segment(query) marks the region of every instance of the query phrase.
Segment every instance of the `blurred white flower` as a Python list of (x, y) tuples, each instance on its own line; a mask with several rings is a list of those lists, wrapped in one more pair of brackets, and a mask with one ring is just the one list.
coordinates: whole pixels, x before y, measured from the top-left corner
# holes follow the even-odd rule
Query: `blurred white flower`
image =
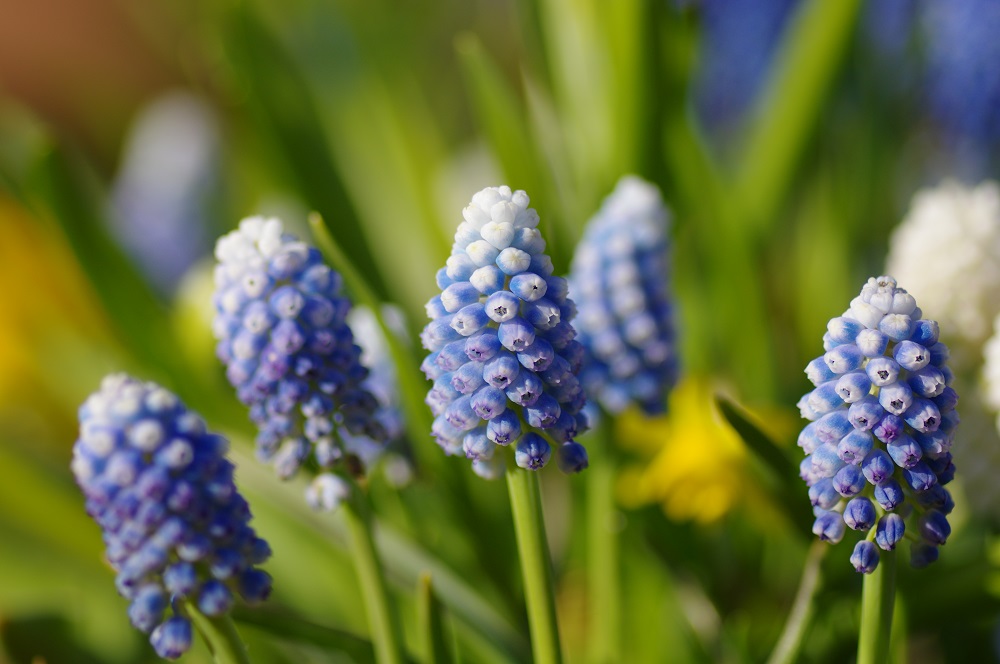
[(990, 334), (993, 320), (1000, 312), (1000, 185), (989, 180), (971, 188), (947, 179), (936, 187), (922, 190), (914, 196), (908, 214), (892, 234), (886, 271), (914, 296), (928, 316), (940, 322), (941, 339), (955, 350), (962, 359), (976, 357), (980, 346)]

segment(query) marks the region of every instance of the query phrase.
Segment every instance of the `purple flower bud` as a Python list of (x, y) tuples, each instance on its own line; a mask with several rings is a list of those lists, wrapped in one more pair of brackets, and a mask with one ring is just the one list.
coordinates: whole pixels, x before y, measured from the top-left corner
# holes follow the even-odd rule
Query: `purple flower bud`
[(891, 478), (894, 471), (894, 466), (891, 458), (886, 452), (880, 449), (876, 449), (869, 453), (862, 462), (861, 467), (862, 471), (869, 483), (874, 485), (878, 485)]
[(859, 467), (854, 465), (847, 465), (838, 470), (832, 481), (833, 486), (837, 493), (845, 497), (851, 497), (860, 493), (865, 486), (865, 478)]
[(850, 561), (858, 573), (870, 574), (877, 568), (879, 561), (879, 554), (874, 544), (867, 540), (861, 540), (856, 544), (854, 549), (850, 558)]
[(561, 471), (568, 474), (577, 473), (588, 467), (588, 456), (584, 447), (578, 443), (572, 441), (568, 441), (559, 446), (558, 451), (557, 463)]
[(830, 478), (824, 478), (809, 487), (808, 495), (813, 506), (826, 510), (832, 509), (840, 500), (841, 496), (834, 487), (833, 482)]
[(869, 499), (863, 496), (859, 496), (851, 499), (847, 504), (844, 511), (843, 518), (847, 526), (855, 530), (863, 531), (867, 531), (875, 524), (876, 518), (875, 508)]
[(897, 466), (905, 469), (911, 468), (919, 462), (922, 457), (922, 452), (919, 445), (908, 435), (904, 434), (886, 446), (887, 451)]
[(881, 517), (877, 523), (876, 530), (875, 540), (879, 547), (887, 551), (893, 550), (898, 542), (902, 539), (905, 531), (905, 526), (903, 518), (899, 515), (894, 513), (890, 513)]
[(928, 542), (934, 545), (939, 546), (944, 544), (951, 532), (950, 526), (944, 514), (935, 510), (931, 510), (923, 514), (918, 521), (918, 529), (921, 536)]
[(903, 477), (912, 490), (918, 492), (925, 491), (935, 485), (938, 481), (936, 476), (923, 461), (915, 463), (911, 468), (903, 470)]
[(899, 483), (894, 479), (889, 479), (875, 486), (873, 493), (875, 499), (884, 510), (891, 511), (903, 504), (905, 496)]
[(546, 465), (550, 457), (551, 451), (550, 445), (540, 436), (532, 432), (528, 432), (522, 436), (517, 445), (515, 451), (515, 462), (520, 467), (529, 470), (537, 470)]
[(939, 556), (939, 551), (937, 547), (932, 545), (920, 542), (922, 543), (915, 543), (910, 547), (911, 557), (911, 566), (918, 569), (923, 568), (936, 561)]
[(852, 464), (860, 464), (865, 457), (873, 448), (874, 443), (872, 435), (866, 431), (860, 430), (856, 430), (848, 433), (837, 445), (837, 451), (838, 455), (845, 463)]
[(885, 414), (884, 410), (875, 398), (871, 397), (867, 397), (857, 402), (852, 403), (848, 411), (848, 419), (855, 429), (862, 431), (870, 431), (878, 424)]
[(840, 514), (835, 512), (823, 511), (818, 514), (813, 526), (812, 532), (822, 540), (835, 544), (842, 539), (845, 532), (845, 524)]

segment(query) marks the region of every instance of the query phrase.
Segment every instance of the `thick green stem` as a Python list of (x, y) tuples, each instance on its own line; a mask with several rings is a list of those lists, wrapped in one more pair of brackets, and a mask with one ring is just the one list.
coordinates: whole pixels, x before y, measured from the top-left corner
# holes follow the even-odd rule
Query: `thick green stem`
[(551, 563), (546, 537), (537, 474), (509, 464), (506, 475), (520, 559), (535, 664), (561, 664), (562, 658), (557, 623)]
[(366, 611), (377, 661), (381, 664), (402, 664), (402, 632), (395, 612), (389, 602), (382, 567), (374, 545), (371, 513), (366, 497), (356, 485), (350, 500), (344, 502), (344, 513), (351, 536), (355, 565)]
[(782, 634), (769, 659), (767, 664), (790, 664), (797, 660), (801, 642), (815, 609), (814, 600), (822, 582), (821, 564), (829, 548), (829, 544), (818, 539), (813, 541), (806, 559), (797, 593)]
[(619, 588), (620, 584), (618, 540), (614, 494), (614, 482), (616, 471), (610, 438), (611, 424), (605, 415), (603, 423), (594, 430), (589, 447), (592, 462), (586, 471), (588, 528), (588, 555), (587, 566), (590, 643), (590, 659), (595, 664), (606, 664), (620, 660), (620, 607)]
[(896, 551), (882, 551), (878, 566), (873, 573), (865, 576), (863, 583), (861, 623), (859, 637), (858, 664), (883, 664), (888, 661), (895, 596)]
[(229, 614), (218, 617), (209, 617), (200, 612), (193, 602), (185, 602), (185, 611), (197, 630), (205, 641), (217, 664), (249, 664), (250, 660), (247, 654), (246, 648), (241, 639)]

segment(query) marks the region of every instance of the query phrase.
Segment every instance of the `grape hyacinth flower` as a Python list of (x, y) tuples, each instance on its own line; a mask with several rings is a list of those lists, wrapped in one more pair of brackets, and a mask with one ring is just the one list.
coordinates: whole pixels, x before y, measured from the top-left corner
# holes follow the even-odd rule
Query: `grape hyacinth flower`
[[(805, 372), (816, 388), (802, 397), (798, 405), (808, 423), (797, 440), (807, 455), (800, 466), (817, 518), (812, 532), (822, 539), (836, 543), (845, 535), (846, 527), (866, 533), (882, 550), (892, 550), (907, 531), (920, 543), (912, 546), (911, 564), (920, 567), (934, 559), (950, 533), (947, 518), (954, 504), (945, 486), (955, 475), (950, 450), (959, 419), (955, 410), (958, 395), (952, 390), (947, 347), (938, 340), (938, 323), (924, 319), (913, 297), (888, 276), (870, 279), (842, 316), (831, 319), (823, 342), (826, 353), (810, 362)], [(851, 561), (859, 572), (870, 573), (878, 566), (878, 551), (867, 544), (858, 544)]]
[(667, 228), (669, 214), (656, 187), (634, 175), (622, 178), (596, 215), (591, 219), (575, 252), (569, 279), (570, 294), (579, 307), (576, 323), (580, 341), (587, 352), (580, 378), (588, 395), (611, 413), (618, 414), (632, 403), (637, 403), (648, 415), (665, 411), (666, 394), (677, 381), (677, 363), (674, 342), (673, 309), (668, 289), (669, 271)]
[(565, 472), (577, 472), (587, 466), (586, 450), (572, 439), (588, 425), (582, 411), (586, 398), (577, 377), (584, 353), (571, 323), (576, 310), (568, 296), (566, 280), (552, 275), (552, 262), (544, 252), (545, 242), (536, 227), (540, 221), (525, 192), (490, 186), (474, 195), (457, 230), (450, 258), (436, 276), (442, 293), (429, 301), (426, 309), (431, 320), (421, 334), (422, 343), (430, 353), (421, 366), (426, 376), (435, 383), (425, 400), (435, 416), (432, 434), (448, 455), (463, 452), (473, 463), (474, 471), (485, 477), (495, 477), (503, 470), (496, 447), (514, 446), (516, 465), (535, 471), (546, 465), (552, 453), (551, 444), (557, 444), (558, 466)]
[(308, 494), (313, 505), (333, 510), (346, 488), (331, 472), (340, 468), (359, 475), (358, 450), (352, 449), (352, 440), (383, 442), (387, 434), (375, 415), (379, 402), (363, 385), (369, 373), (359, 360), (361, 353), (345, 320), (351, 304), (341, 293), (341, 276), (322, 262), (321, 252), (283, 231), (281, 220), (253, 217), (242, 220), (238, 229), (220, 238), (215, 251), (217, 257), (214, 331), (219, 341), (216, 353), (226, 365), (226, 377), (236, 389), (239, 400), (250, 407), (250, 417), (258, 427), (257, 454), (263, 461), (271, 461), (282, 480), (292, 477), (306, 462), (319, 468), (319, 476)]
[(161, 658), (177, 658), (191, 646), (192, 628), (187, 616), (177, 608), (180, 601), (192, 602), (205, 616), (227, 615), (238, 594), (251, 604), (265, 600), (271, 591), (271, 576), (255, 567), (270, 557), (270, 547), (249, 525), (250, 509), (233, 482), (234, 467), (225, 457), (229, 444), (223, 437), (207, 432), (203, 420), (166, 389), (119, 374), (105, 377), (100, 390), (90, 396), (80, 409), (80, 438), (74, 445), (72, 471), (86, 498), (86, 511), (101, 526), (108, 560), (117, 573), (116, 584), (120, 594), (130, 600), (128, 616), (135, 627), (150, 635), (150, 641)]

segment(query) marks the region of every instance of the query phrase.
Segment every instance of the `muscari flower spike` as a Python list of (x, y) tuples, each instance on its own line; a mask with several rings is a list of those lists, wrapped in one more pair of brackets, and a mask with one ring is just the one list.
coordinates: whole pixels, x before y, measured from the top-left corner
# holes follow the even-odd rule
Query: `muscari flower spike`
[(421, 333), (422, 344), (430, 353), (421, 366), (426, 376), (435, 383), (425, 400), (435, 416), (432, 434), (447, 454), (465, 453), (480, 476), (496, 477), (504, 468), (496, 447), (514, 445), (516, 465), (532, 471), (544, 467), (551, 457), (551, 443), (556, 443), (558, 464), (563, 473), (578, 472), (587, 466), (586, 450), (572, 439), (588, 425), (582, 412), (586, 395), (577, 378), (585, 352), (571, 323), (576, 309), (567, 295), (567, 280), (555, 276), (538, 227), (539, 219), (526, 193), (505, 187), (489, 187), (474, 195), (456, 232), (451, 256), (436, 276), (441, 295), (433, 297), (426, 306), (431, 321)]
[(116, 582), (119, 593), (131, 601), (128, 614), (133, 626), (148, 634), (159, 657), (177, 658), (191, 646), (192, 624), (177, 606), (182, 600), (193, 602), (204, 615), (219, 616), (229, 612), (237, 594), (250, 603), (262, 602), (270, 593), (271, 577), (255, 566), (270, 558), (270, 546), (248, 525), (252, 514), (233, 482), (233, 466), (225, 457), (229, 443), (221, 436), (207, 432), (203, 420), (184, 406), (176, 396), (164, 388), (119, 374), (105, 378), (99, 391), (91, 395), (79, 410), (80, 437), (74, 445), (72, 470), (86, 498), (86, 512), (101, 526), (108, 560), (117, 573)]
[(271, 461), (282, 480), (292, 477), (304, 463), (320, 470), (306, 497), (314, 507), (333, 510), (347, 493), (347, 484), (332, 471), (342, 469), (360, 475), (360, 445), (384, 442), (387, 433), (376, 417), (379, 402), (363, 385), (369, 373), (359, 360), (361, 351), (345, 321), (351, 305), (341, 293), (341, 276), (323, 263), (320, 251), (284, 232), (280, 219), (255, 217), (242, 220), (238, 229), (220, 238), (216, 246), (215, 292), (217, 353), (226, 366), (226, 374), (241, 401), (250, 407), (250, 419), (258, 426), (257, 453), (260, 460)]
[(657, 187), (634, 176), (625, 176), (587, 225), (582, 239), (576, 249), (569, 279), (570, 293), (579, 308), (576, 323), (580, 341), (587, 352), (580, 378), (588, 395), (612, 413), (619, 413), (632, 403), (637, 403), (648, 415), (665, 411), (666, 394), (677, 381), (677, 364), (674, 343), (673, 310), (668, 289), (669, 269), (667, 230), (668, 213)]
[(798, 404), (803, 417), (812, 421), (802, 430), (797, 443), (807, 454), (800, 467), (817, 517), (812, 531), (822, 539), (834, 543), (841, 541), (848, 527), (868, 534), (856, 547), (850, 561), (859, 572), (871, 573), (878, 565), (878, 548), (891, 551), (908, 531), (912, 539), (911, 564), (919, 568), (934, 561), (951, 531), (946, 517), (955, 505), (945, 485), (952, 480), (955, 470), (950, 449), (959, 418), (955, 409), (958, 394), (949, 386), (953, 376), (946, 364), (949, 349), (938, 341), (938, 323), (923, 319), (913, 297), (888, 276), (870, 279), (842, 316), (831, 319), (824, 337), (825, 354), (809, 362), (805, 372), (816, 388), (802, 397)]

